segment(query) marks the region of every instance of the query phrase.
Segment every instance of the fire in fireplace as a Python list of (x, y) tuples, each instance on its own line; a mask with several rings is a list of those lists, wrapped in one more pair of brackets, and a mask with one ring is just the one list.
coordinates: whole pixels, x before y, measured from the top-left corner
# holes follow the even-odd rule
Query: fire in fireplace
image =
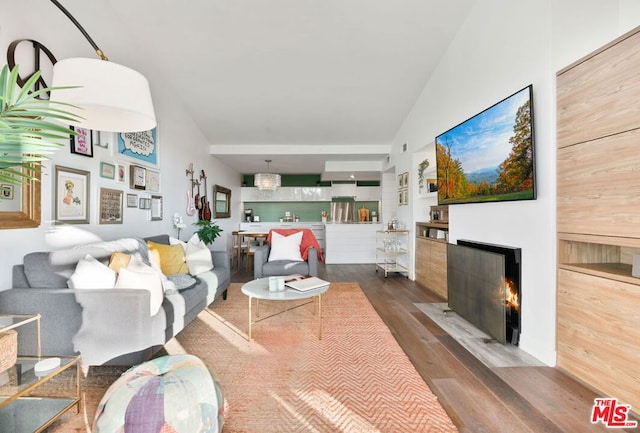
[(518, 345), (521, 332), (520, 310), (522, 299), (520, 287), (521, 261), (521, 248), (464, 240), (458, 240), (457, 244), (448, 244), (448, 304), (451, 309), (500, 342)]

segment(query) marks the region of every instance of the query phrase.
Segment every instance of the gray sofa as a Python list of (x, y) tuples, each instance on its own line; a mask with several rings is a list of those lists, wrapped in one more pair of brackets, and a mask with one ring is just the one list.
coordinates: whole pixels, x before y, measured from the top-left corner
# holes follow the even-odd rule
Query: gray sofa
[[(143, 239), (130, 238), (113, 241), (117, 246), (120, 240), (126, 247), (114, 246), (107, 242), (109, 248), (101, 250), (105, 245), (92, 244), (63, 251), (35, 252), (24, 255), (23, 263), (13, 266), (13, 284), (10, 290), (0, 291), (0, 313), (18, 314), (41, 313), (41, 338), (43, 355), (60, 355), (81, 354), (84, 365), (135, 365), (147, 360), (190, 322), (206, 307), (221, 296), (226, 300), (226, 291), (230, 283), (230, 266), (229, 253), (225, 251), (212, 251), (213, 269), (197, 276), (198, 284), (187, 289), (165, 294), (159, 313), (150, 316), (150, 295), (147, 290), (106, 288), (102, 289), (67, 289), (67, 281), (75, 269), (78, 260), (87, 251), (91, 251), (92, 256), (106, 264), (114, 248), (125, 253), (137, 253), (148, 256), (146, 240), (169, 245), (169, 235), (160, 235)], [(23, 353), (35, 346), (35, 330), (25, 328), (20, 334), (19, 347)]]

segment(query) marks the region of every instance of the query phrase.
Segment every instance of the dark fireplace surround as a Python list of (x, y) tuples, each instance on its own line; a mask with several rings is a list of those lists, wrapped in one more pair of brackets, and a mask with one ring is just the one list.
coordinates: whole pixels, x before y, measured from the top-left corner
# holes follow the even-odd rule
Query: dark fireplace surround
[(458, 240), (456, 244), (447, 244), (448, 300), (449, 308), (483, 331), (503, 344), (508, 343), (518, 345), (521, 330), (520, 311), (522, 300), (520, 287), (521, 265), (521, 248), (491, 244), (467, 240)]

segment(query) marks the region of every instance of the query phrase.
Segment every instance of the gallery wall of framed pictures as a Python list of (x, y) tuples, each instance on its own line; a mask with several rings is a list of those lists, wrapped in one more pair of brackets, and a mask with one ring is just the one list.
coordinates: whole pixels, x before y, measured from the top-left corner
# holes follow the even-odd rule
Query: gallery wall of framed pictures
[[(65, 165), (54, 165), (53, 221), (57, 224), (91, 224), (91, 213), (95, 212), (97, 224), (122, 224), (126, 208), (147, 211), (149, 221), (163, 220), (161, 188), (161, 177), (159, 167), (159, 146), (157, 129), (134, 133), (118, 133), (95, 131), (76, 127), (69, 143), (69, 158), (65, 159)], [(91, 203), (92, 173), (97, 176), (95, 189), (97, 194), (94, 198), (96, 204)], [(16, 191), (4, 187), (0, 193), (7, 201)], [(88, 168), (86, 158), (94, 158), (96, 164), (90, 164), (93, 168)]]
[(409, 205), (409, 172), (405, 172), (398, 175), (398, 205), (402, 206), (403, 205)]

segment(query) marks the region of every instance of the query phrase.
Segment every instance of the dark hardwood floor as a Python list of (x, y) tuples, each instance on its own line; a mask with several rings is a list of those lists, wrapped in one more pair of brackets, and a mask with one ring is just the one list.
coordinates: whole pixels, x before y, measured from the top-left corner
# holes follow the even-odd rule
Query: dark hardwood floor
[[(596, 432), (609, 431), (601, 423), (594, 425), (590, 423), (591, 410), (596, 394), (558, 369), (549, 367), (510, 367), (488, 368), (416, 307), (414, 303), (444, 302), (435, 293), (399, 274), (390, 274), (386, 279), (383, 272), (375, 272), (375, 265), (321, 265), (320, 278), (335, 282), (357, 282), (425, 381), (430, 387), (458, 428), (460, 432), (532, 432)], [(246, 282), (253, 278), (252, 273), (240, 271), (232, 276), (232, 282)], [(639, 428), (630, 430), (614, 430), (640, 432)]]

